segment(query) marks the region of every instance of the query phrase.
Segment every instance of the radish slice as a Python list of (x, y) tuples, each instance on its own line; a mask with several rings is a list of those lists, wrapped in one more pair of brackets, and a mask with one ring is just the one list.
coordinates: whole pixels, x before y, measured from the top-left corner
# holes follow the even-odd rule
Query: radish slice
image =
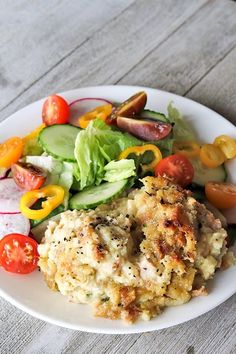
[(233, 206), (235, 207), (229, 209), (221, 210), (222, 214), (224, 215), (226, 219), (228, 224), (236, 224), (236, 206)]
[(20, 206), (19, 204), (21, 196), (26, 192), (21, 190), (20, 190), (18, 186), (14, 182), (13, 178), (6, 178), (0, 180), (0, 214), (13, 214), (20, 213)]
[(28, 236), (30, 231), (30, 221), (25, 217), (21, 214), (0, 214), (0, 239), (6, 235), (9, 234), (13, 233), (17, 233), (22, 234)]
[(6, 178), (7, 175), (9, 171), (9, 169), (0, 167), (0, 180), (4, 178)]
[(79, 126), (78, 125), (78, 118), (88, 112), (96, 108), (96, 107), (108, 104), (112, 104), (113, 103), (105, 99), (99, 98), (82, 98), (74, 101), (70, 103), (70, 116), (69, 120), (70, 124)]

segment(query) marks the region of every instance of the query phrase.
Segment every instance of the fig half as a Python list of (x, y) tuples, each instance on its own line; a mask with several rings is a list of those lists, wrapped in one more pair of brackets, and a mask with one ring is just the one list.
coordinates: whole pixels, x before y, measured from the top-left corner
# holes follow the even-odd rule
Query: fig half
[(169, 135), (172, 129), (172, 125), (167, 123), (158, 122), (144, 121), (146, 120), (128, 118), (126, 117), (122, 117), (118, 116), (117, 119), (117, 126), (124, 131), (125, 131), (143, 140), (148, 141), (152, 140), (155, 141), (163, 139)]

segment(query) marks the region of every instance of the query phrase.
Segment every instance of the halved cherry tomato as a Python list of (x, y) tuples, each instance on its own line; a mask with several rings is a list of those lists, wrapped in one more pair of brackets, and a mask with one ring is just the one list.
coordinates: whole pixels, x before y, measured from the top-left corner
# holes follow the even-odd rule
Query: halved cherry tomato
[(226, 135), (220, 135), (215, 139), (213, 144), (218, 147), (219, 147), (222, 152), (223, 152), (227, 159), (231, 159), (235, 157), (236, 157), (236, 141), (232, 138)]
[(178, 154), (174, 154), (163, 159), (156, 165), (155, 170), (155, 176), (166, 176), (172, 178), (174, 182), (184, 187), (192, 182), (194, 175), (194, 170), (192, 165), (186, 157), (182, 155)]
[(20, 157), (21, 157), (23, 150), (23, 142), (21, 138), (17, 137), (13, 137), (3, 142), (5, 143), (0, 144), (0, 167), (9, 168), (13, 163), (17, 162)]
[(35, 166), (29, 163), (25, 163), (20, 162), (13, 164), (11, 167), (12, 174), (15, 182), (21, 189), (29, 190), (33, 190), (38, 189), (43, 185), (46, 179), (46, 175), (44, 171), (42, 169)]
[(176, 141), (174, 144), (173, 149), (174, 153), (180, 154), (188, 158), (192, 158), (198, 156), (200, 152), (200, 148), (199, 144), (194, 141)]
[(33, 271), (37, 268), (38, 257), (39, 257), (37, 249), (38, 245), (36, 241), (31, 238), (31, 237), (19, 234), (10, 234), (3, 237), (0, 241), (0, 264), (6, 271), (14, 273), (23, 274), (31, 273)]
[(235, 185), (231, 183), (227, 183), (208, 182), (205, 186), (205, 193), (208, 200), (217, 208), (222, 209), (226, 209), (231, 208), (236, 205), (236, 185)]
[(43, 122), (48, 126), (56, 124), (64, 124), (68, 122), (68, 121), (70, 110), (69, 106), (65, 99), (60, 96), (56, 95), (52, 95), (54, 96), (49, 96), (43, 104), (42, 115)]
[(79, 116), (78, 122), (80, 127), (84, 129), (87, 127), (91, 120), (93, 120), (97, 118), (101, 119), (104, 121), (106, 121), (107, 117), (112, 113), (112, 106), (111, 104), (107, 104), (105, 105), (99, 106), (93, 110), (86, 113), (80, 117)]
[(202, 163), (206, 166), (210, 168), (214, 168), (219, 166), (225, 162), (226, 158), (223, 152), (216, 146), (212, 144), (206, 144), (202, 146), (200, 152), (200, 158)]

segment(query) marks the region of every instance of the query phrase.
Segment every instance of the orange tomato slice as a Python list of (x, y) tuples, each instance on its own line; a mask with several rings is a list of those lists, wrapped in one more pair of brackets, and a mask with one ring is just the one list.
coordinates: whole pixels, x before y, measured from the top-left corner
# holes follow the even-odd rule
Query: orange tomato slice
[(17, 137), (13, 137), (3, 142), (5, 143), (0, 144), (0, 167), (8, 168), (14, 163), (18, 161), (22, 154), (23, 150), (23, 142), (21, 138)]
[(200, 159), (202, 163), (206, 166), (210, 168), (214, 168), (219, 166), (225, 162), (226, 158), (223, 152), (216, 146), (212, 144), (206, 144), (202, 146), (200, 152)]
[(207, 198), (210, 202), (212, 204), (217, 208), (222, 209), (226, 209), (231, 208), (236, 205), (236, 187), (234, 184), (230, 183), (226, 183), (208, 182), (205, 186), (205, 193)]

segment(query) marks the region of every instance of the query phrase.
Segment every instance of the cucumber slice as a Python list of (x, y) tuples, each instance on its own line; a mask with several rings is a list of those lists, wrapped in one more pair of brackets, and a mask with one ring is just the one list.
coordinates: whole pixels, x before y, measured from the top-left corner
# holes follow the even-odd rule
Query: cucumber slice
[(115, 198), (117, 196), (121, 194), (128, 185), (128, 178), (120, 181), (110, 183), (110, 182), (103, 183), (98, 186), (90, 187), (83, 191), (76, 194), (70, 199), (69, 204), (70, 209), (78, 209), (76, 210), (84, 209), (88, 209), (95, 208), (97, 205), (108, 202)]
[(192, 159), (190, 160), (193, 166), (194, 170), (194, 176), (193, 183), (194, 183), (200, 186), (205, 186), (206, 183), (211, 181), (218, 182), (224, 182), (227, 178), (227, 174), (224, 166), (222, 165), (215, 168), (209, 168), (204, 166), (199, 159)]
[(143, 110), (141, 114), (141, 117), (146, 118), (151, 120), (155, 120), (160, 121), (167, 123), (170, 123), (169, 119), (165, 116), (165, 114), (158, 112), (157, 112), (150, 110)]
[(75, 162), (76, 160), (74, 156), (74, 151), (75, 141), (78, 134), (81, 129), (77, 127), (68, 124), (66, 125), (53, 125), (45, 128), (40, 132), (39, 137), (39, 142), (42, 147), (44, 151), (58, 159), (62, 161)]

